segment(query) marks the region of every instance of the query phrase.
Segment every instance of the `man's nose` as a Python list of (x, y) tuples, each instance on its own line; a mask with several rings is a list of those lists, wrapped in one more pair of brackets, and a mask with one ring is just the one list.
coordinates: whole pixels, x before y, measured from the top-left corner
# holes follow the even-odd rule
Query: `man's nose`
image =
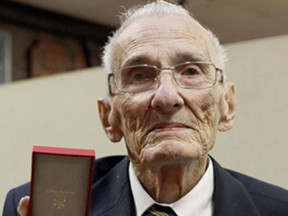
[(162, 72), (158, 78), (158, 85), (155, 90), (152, 101), (151, 102), (151, 107), (159, 111), (161, 111), (165, 113), (174, 112), (179, 109), (184, 105), (184, 101), (179, 91), (179, 88), (174, 79), (172, 73)]

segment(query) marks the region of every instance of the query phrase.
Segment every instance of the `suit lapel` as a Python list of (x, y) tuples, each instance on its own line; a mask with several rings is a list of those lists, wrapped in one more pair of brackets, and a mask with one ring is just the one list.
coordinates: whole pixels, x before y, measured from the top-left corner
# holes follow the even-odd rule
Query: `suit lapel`
[(133, 198), (131, 191), (129, 180), (128, 171), (128, 160), (129, 159), (125, 158), (108, 172), (103, 178), (95, 183), (92, 187), (92, 194), (90, 212), (90, 216), (112, 216), (110, 215), (124, 216), (135, 215), (135, 210)]
[(213, 159), (214, 175), (214, 192), (213, 196), (214, 206), (214, 216), (221, 216), (226, 215), (241, 216), (245, 215), (254, 216), (261, 216), (257, 209), (250, 195), (246, 189), (238, 180), (233, 177), (214, 160)]

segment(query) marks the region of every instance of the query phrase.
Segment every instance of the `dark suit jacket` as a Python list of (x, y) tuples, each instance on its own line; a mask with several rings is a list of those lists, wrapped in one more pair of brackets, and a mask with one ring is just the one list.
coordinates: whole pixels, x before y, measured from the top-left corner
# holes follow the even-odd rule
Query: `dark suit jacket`
[[(213, 160), (214, 170), (214, 179), (215, 181), (213, 198), (214, 204), (214, 216), (288, 216), (288, 191), (284, 189), (263, 182), (233, 171), (223, 169), (215, 160)], [(95, 169), (93, 179), (92, 193), (90, 213), (91, 216), (130, 216), (135, 215), (135, 208), (130, 186), (128, 172), (128, 158), (123, 156), (113, 156), (96, 160)], [(7, 195), (4, 207), (3, 216), (17, 216), (16, 209), (21, 197), (29, 194), (29, 183), (11, 190)]]

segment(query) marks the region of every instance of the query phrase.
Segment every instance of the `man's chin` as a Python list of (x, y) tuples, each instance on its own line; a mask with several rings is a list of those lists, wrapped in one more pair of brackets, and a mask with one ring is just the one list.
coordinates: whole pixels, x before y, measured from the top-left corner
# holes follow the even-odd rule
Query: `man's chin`
[(196, 144), (186, 143), (173, 140), (166, 140), (159, 143), (148, 145), (144, 148), (142, 149), (141, 156), (141, 163), (148, 164), (164, 164), (175, 163), (175, 161), (186, 163), (192, 160), (199, 159), (199, 157), (202, 151), (201, 150), (200, 146)]

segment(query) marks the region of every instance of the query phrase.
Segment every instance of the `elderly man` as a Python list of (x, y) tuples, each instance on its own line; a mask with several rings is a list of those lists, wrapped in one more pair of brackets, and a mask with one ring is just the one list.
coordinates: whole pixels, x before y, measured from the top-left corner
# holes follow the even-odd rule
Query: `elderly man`
[[(129, 157), (122, 156), (103, 158), (96, 160), (95, 174), (93, 182), (90, 215), (114, 216), (141, 215), (173, 215), (184, 216), (188, 215), (211, 216), (265, 216), (288, 215), (288, 191), (262, 182), (245, 175), (224, 169), (208, 154), (214, 145), (217, 131), (225, 131), (231, 129), (235, 115), (236, 105), (233, 83), (226, 81), (224, 69), (225, 53), (215, 36), (201, 25), (183, 8), (163, 1), (157, 1), (136, 9), (128, 11), (121, 26), (110, 39), (105, 49), (103, 61), (108, 74), (108, 81), (110, 98), (98, 100), (98, 107), (102, 124), (111, 142), (118, 142), (124, 137)], [(4, 216), (16, 216), (16, 205), (22, 197), (28, 194), (29, 185), (27, 184), (13, 190), (8, 194), (4, 210)], [(18, 210), (24, 216), (29, 200), (26, 196), (20, 203)]]

